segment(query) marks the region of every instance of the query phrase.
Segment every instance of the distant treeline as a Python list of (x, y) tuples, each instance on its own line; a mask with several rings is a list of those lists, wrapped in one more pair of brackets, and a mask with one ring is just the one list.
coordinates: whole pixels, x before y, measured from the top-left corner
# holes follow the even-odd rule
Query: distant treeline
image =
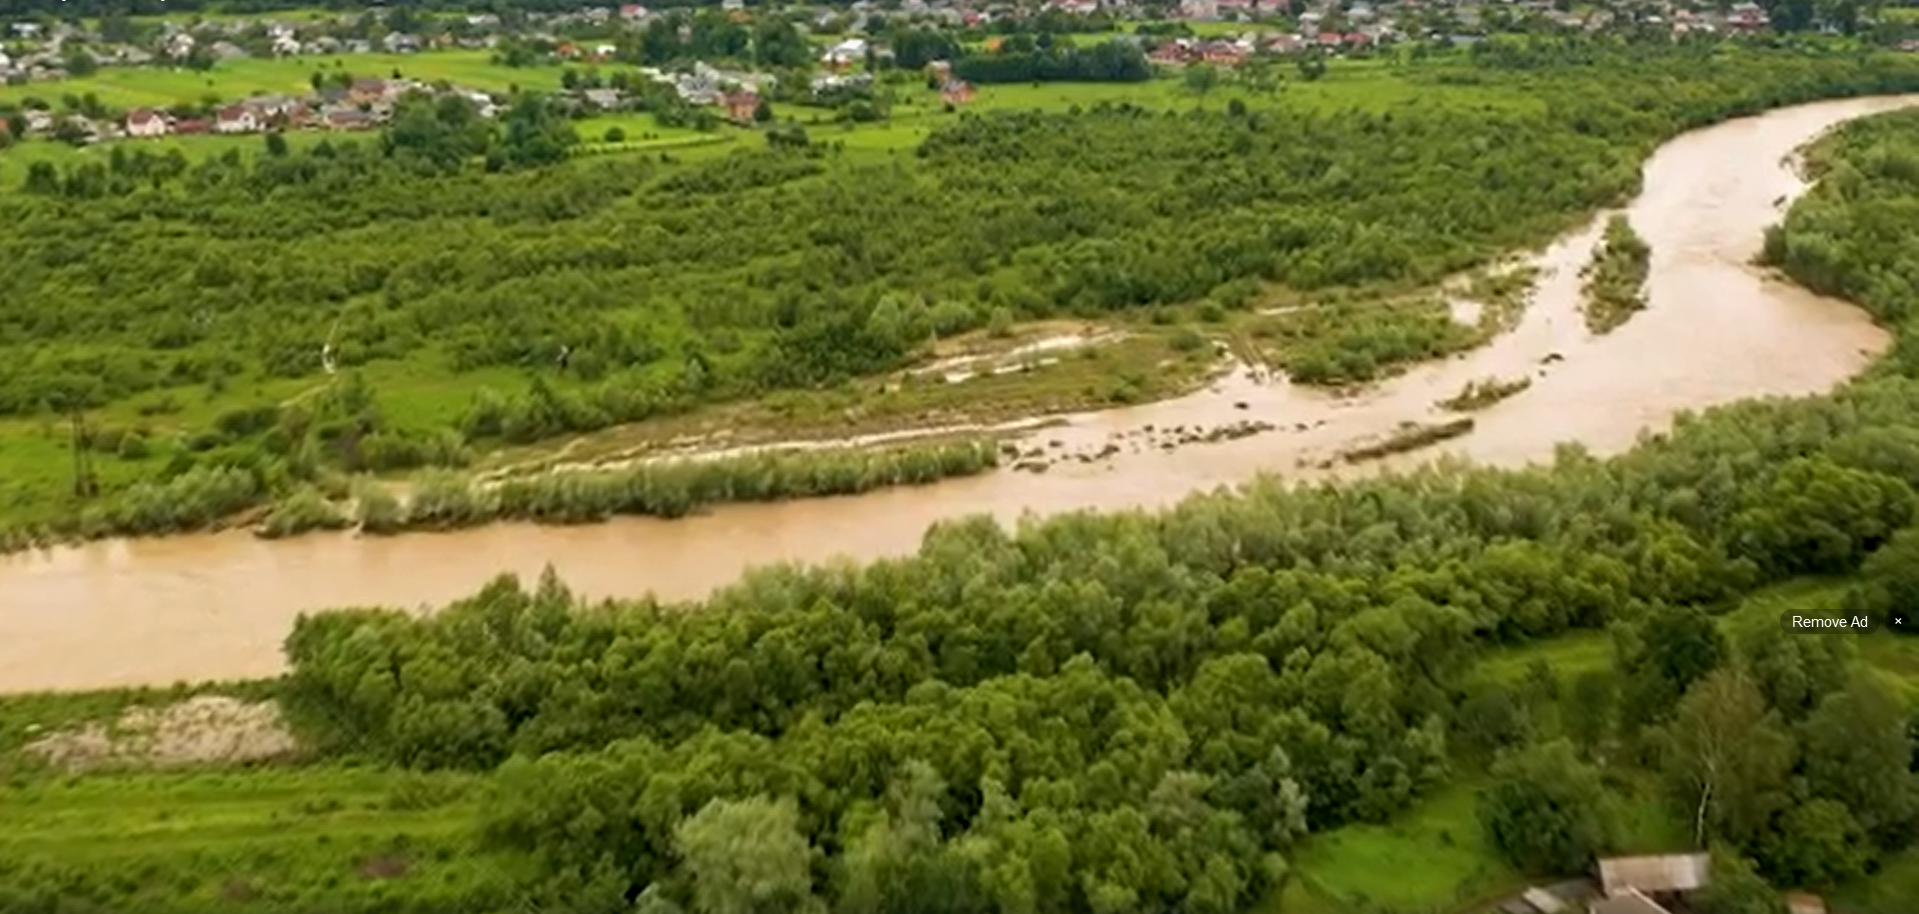
[(1083, 49), (1070, 45), (1054, 45), (1046, 48), (1004, 49), (999, 53), (966, 55), (953, 63), (955, 77), (978, 83), (1055, 82), (1141, 82), (1151, 78), (1154, 70), (1141, 49), (1133, 43), (1116, 39)]

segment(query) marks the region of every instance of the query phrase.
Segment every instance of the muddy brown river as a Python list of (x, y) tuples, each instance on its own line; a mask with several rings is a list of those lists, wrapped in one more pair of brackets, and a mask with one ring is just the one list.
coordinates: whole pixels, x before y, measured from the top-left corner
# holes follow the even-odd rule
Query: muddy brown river
[[(325, 534), (269, 543), (244, 532), (101, 543), (0, 558), (0, 691), (77, 689), (272, 675), (281, 670), (280, 643), (298, 613), (347, 605), (423, 606), (462, 597), (501, 571), (534, 577), (550, 562), (575, 589), (595, 595), (696, 597), (760, 564), (905, 554), (934, 522), (983, 511), (1011, 521), (1022, 513), (1164, 505), (1191, 493), (1273, 472), (1297, 478), (1326, 474), (1319, 463), (1407, 422), (1441, 419), (1433, 404), (1474, 379), (1532, 377), (1531, 389), (1476, 414), (1476, 430), (1438, 446), (1339, 472), (1370, 472), (1455, 454), (1498, 466), (1548, 459), (1557, 443), (1577, 440), (1598, 454), (1619, 452), (1678, 413), (1753, 396), (1824, 392), (1862, 369), (1889, 341), (1860, 310), (1763, 277), (1747, 264), (1787, 200), (1803, 188), (1787, 162), (1794, 149), (1838, 122), (1919, 100), (1879, 98), (1829, 102), (1781, 110), (1683, 135), (1659, 149), (1645, 167), (1644, 192), (1626, 212), (1652, 251), (1648, 309), (1608, 336), (1592, 338), (1578, 315), (1580, 269), (1588, 259), (1603, 219), (1540, 252), (1541, 281), (1519, 326), (1481, 350), (1408, 373), (1359, 396), (1339, 397), (1235, 373), (1193, 397), (1075, 417), (1024, 442), (1057, 453), (1092, 452), (1116, 440), (1120, 453), (1093, 462), (1063, 461), (1044, 474), (1013, 471), (850, 498), (722, 508), (685, 520), (626, 519), (580, 528), (498, 525), (465, 532), (378, 538)], [(1144, 427), (1215, 427), (1249, 420), (1272, 423), (1276, 431), (1166, 452), (1139, 438)]]

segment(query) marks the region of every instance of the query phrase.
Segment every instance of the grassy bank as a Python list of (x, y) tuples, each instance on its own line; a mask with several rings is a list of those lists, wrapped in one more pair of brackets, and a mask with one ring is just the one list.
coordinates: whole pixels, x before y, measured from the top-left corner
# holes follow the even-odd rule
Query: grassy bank
[(1595, 334), (1603, 335), (1616, 329), (1647, 306), (1645, 290), (1650, 264), (1650, 250), (1623, 215), (1615, 215), (1608, 220), (1601, 240), (1595, 247), (1591, 261), (1584, 270), (1582, 312), (1589, 330)]
[(501, 911), (513, 885), (518, 861), (486, 853), (472, 839), (481, 778), (449, 774), (419, 774), (376, 769), (319, 767), (205, 772), (104, 774), (73, 779), (33, 778), (0, 789), (0, 816), (8, 824), (0, 838), (0, 911), (19, 912), (55, 910), (32, 905), (65, 886), (65, 905), (84, 905), (93, 910), (187, 914), (193, 912), (374, 911), (403, 903), (410, 912)]
[(491, 50), (447, 50), (411, 54), (374, 53), (278, 58), (246, 58), (222, 61), (204, 72), (183, 68), (106, 66), (86, 76), (55, 82), (0, 86), (0, 102), (22, 103), (34, 98), (57, 103), (62, 96), (93, 94), (109, 108), (164, 107), (199, 104), (209, 96), (229, 102), (264, 94), (304, 95), (312, 90), (311, 79), (314, 72), (386, 79), (398, 75), (428, 83), (444, 81), (468, 88), (506, 93), (516, 87), (531, 90), (553, 90), (561, 87), (561, 66), (512, 68), (493, 62)]

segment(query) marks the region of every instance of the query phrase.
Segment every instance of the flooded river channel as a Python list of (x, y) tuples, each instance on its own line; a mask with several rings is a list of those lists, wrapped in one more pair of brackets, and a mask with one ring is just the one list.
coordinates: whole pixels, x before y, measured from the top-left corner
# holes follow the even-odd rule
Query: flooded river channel
[[(1418, 369), (1357, 396), (1340, 397), (1235, 373), (1189, 398), (1081, 416), (1032, 434), (1021, 446), (1067, 455), (1120, 449), (1100, 460), (1060, 460), (1045, 474), (1012, 471), (850, 498), (724, 507), (684, 520), (623, 519), (582, 528), (506, 524), (453, 533), (372, 538), (328, 534), (268, 543), (243, 532), (100, 543), (0, 558), (0, 691), (94, 688), (274, 674), (281, 669), (280, 644), (297, 613), (340, 606), (438, 604), (468, 594), (500, 571), (534, 576), (550, 562), (575, 589), (598, 596), (697, 597), (759, 563), (905, 554), (935, 521), (984, 511), (1010, 521), (1022, 513), (1164, 505), (1197, 490), (1242, 482), (1263, 471), (1308, 478), (1345, 448), (1388, 434), (1402, 423), (1438, 421), (1435, 403), (1481, 377), (1532, 378), (1530, 389), (1477, 414), (1475, 431), (1438, 446), (1338, 472), (1368, 472), (1456, 454), (1508, 466), (1549, 458), (1556, 443), (1575, 440), (1600, 453), (1616, 453), (1678, 413), (1752, 396), (1825, 391), (1862, 369), (1888, 342), (1860, 310), (1763, 277), (1747, 263), (1800, 184), (1787, 162), (1794, 149), (1835, 123), (1915, 100), (1857, 99), (1790, 108), (1689, 133), (1662, 147), (1646, 166), (1644, 192), (1627, 214), (1651, 249), (1650, 308), (1602, 339), (1589, 336), (1578, 314), (1580, 270), (1590, 255), (1600, 222), (1559, 240), (1538, 256), (1541, 284), (1515, 330), (1469, 355)], [(1274, 426), (1262, 434), (1166, 450), (1144, 440), (1143, 429), (1214, 428), (1252, 421)]]

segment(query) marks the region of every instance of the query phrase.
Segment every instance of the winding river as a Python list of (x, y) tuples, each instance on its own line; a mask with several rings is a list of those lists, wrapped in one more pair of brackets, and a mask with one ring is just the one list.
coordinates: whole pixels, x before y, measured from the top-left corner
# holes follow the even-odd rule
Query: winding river
[[(1266, 470), (1303, 478), (1332, 472), (1319, 466), (1353, 443), (1386, 434), (1403, 422), (1435, 420), (1435, 403), (1477, 378), (1532, 376), (1532, 388), (1477, 414), (1474, 432), (1435, 447), (1339, 472), (1371, 472), (1453, 453), (1498, 466), (1547, 459), (1557, 442), (1580, 441), (1599, 454), (1622, 451), (1644, 430), (1664, 427), (1677, 413), (1754, 396), (1824, 392), (1863, 368), (1889, 341), (1860, 310), (1764, 277), (1747, 265), (1786, 201), (1803, 188), (1788, 162), (1795, 148), (1838, 122), (1917, 101), (1875, 97), (1799, 106), (1695, 131), (1662, 146), (1645, 167), (1644, 192), (1626, 213), (1652, 249), (1649, 308), (1606, 337), (1591, 338), (1578, 315), (1580, 271), (1598, 237), (1598, 221), (1540, 252), (1541, 282), (1515, 330), (1469, 355), (1418, 369), (1361, 395), (1342, 397), (1235, 374), (1185, 399), (1081, 416), (1037, 433), (1025, 444), (1070, 454), (1123, 442), (1120, 452), (1097, 462), (1062, 461), (1044, 475), (1012, 471), (853, 498), (725, 507), (685, 520), (626, 519), (587, 527), (499, 525), (464, 532), (379, 538), (324, 534), (271, 543), (241, 532), (101, 543), (0, 558), (0, 691), (78, 689), (273, 675), (281, 669), (280, 643), (298, 613), (341, 606), (439, 604), (467, 594), (503, 570), (534, 577), (550, 562), (575, 589), (592, 594), (696, 598), (757, 564), (905, 554), (935, 521), (984, 511), (1010, 521), (1022, 513), (1164, 505), (1198, 489), (1238, 483)], [(1169, 451), (1137, 443), (1144, 427), (1217, 427), (1247, 420), (1273, 423), (1273, 432)]]

